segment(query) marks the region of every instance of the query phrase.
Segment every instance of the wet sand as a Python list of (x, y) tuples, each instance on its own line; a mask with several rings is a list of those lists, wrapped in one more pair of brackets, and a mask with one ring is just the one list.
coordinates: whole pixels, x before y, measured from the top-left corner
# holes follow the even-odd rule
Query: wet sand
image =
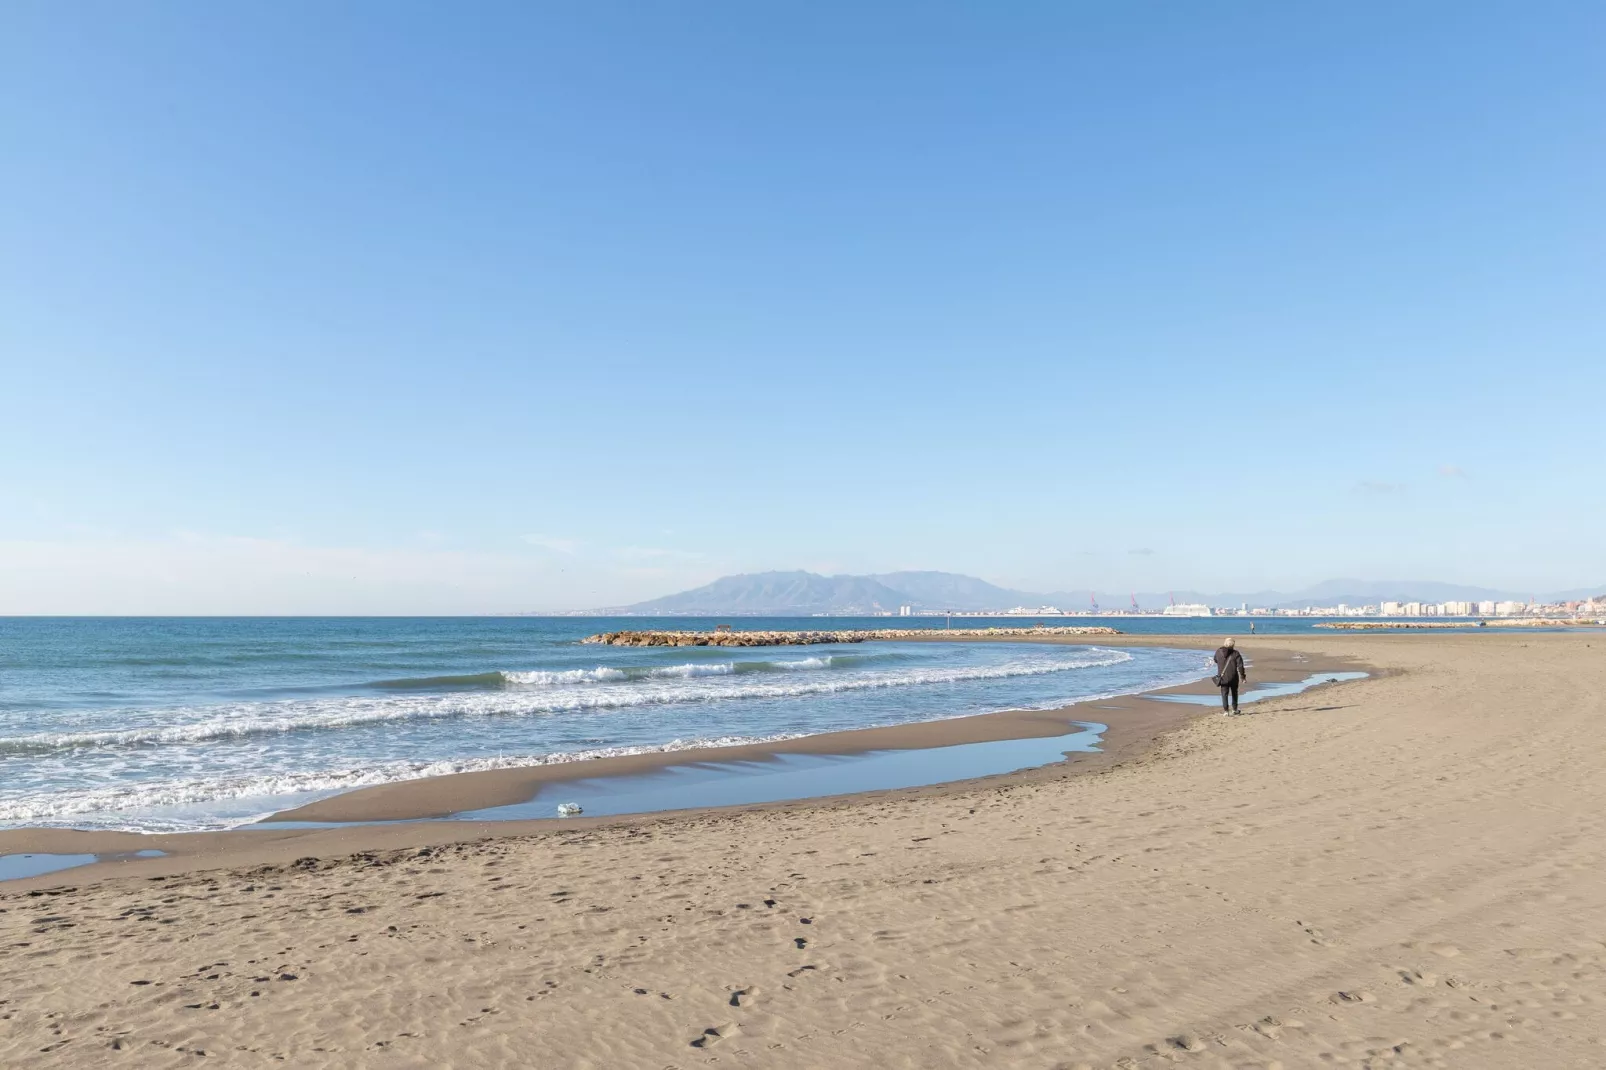
[[(1129, 754), (1189, 715), (1135, 695), (1073, 704), (1053, 710), (1015, 711), (805, 736), (788, 740), (740, 746), (644, 754), (535, 767), (468, 773), (375, 786), (346, 793), (274, 816), (280, 821), (337, 821), (400, 820), (438, 816), (511, 804), (531, 798), (541, 786), (592, 777), (637, 774), (669, 766), (708, 761), (758, 761), (779, 754), (856, 754), (877, 750), (943, 747), (996, 740), (1064, 735), (1071, 721), (1106, 723), (1109, 727), (1101, 753), (1076, 757), (1082, 768), (1099, 768), (1116, 754)], [(1269, 678), (1284, 679), (1298, 663), (1270, 654), (1261, 668)], [(1209, 686), (1195, 684), (1156, 692), (1213, 691)], [(1057, 644), (1086, 645), (1089, 639), (1072, 637), (1048, 640)], [(1199, 643), (1132, 643), (1183, 648)], [(1101, 637), (1098, 645), (1119, 647), (1121, 640)], [(996, 641), (1021, 642), (1018, 636)]]
[[(0, 885), (0, 1066), (191, 1065), (204, 1050), (210, 1065), (684, 1067), (716, 1063), (770, 1067), (1599, 1066), (1606, 1048), (1606, 839), (1606, 652), (1596, 635), (1418, 634), (1246, 638), (1262, 680), (1277, 656), (1291, 679), (1321, 668), (1375, 668), (1377, 677), (1267, 701), (1230, 720), (1187, 705), (1130, 699), (1132, 731), (1116, 739), (1121, 710), (1073, 717), (1112, 725), (1110, 753), (962, 784), (772, 806), (521, 826), (417, 824), (206, 834), (212, 847)], [(89, 834), (9, 832), (2, 850), (28, 849), (17, 840)], [(141, 849), (184, 837), (127, 837)]]
[[(697, 762), (758, 761), (785, 754), (850, 755), (872, 751), (945, 747), (970, 743), (1064, 735), (1073, 722), (1096, 722), (1107, 726), (1098, 752), (1068, 755), (1066, 761), (984, 779), (1018, 779), (1100, 771), (1144, 753), (1156, 738), (1202, 712), (1199, 708), (1152, 700), (1143, 695), (1124, 695), (1047, 710), (1013, 711), (815, 735), (761, 744), (641, 754), (539, 766), (455, 774), (363, 788), (280, 813), (247, 829), (219, 832), (152, 834), (48, 828), (0, 830), (0, 853), (127, 854), (144, 848), (165, 851), (163, 859), (116, 860), (116, 872), (145, 876), (183, 872), (199, 865), (216, 866), (300, 857), (301, 853), (389, 848), (402, 844), (435, 844), (482, 835), (524, 834), (548, 829), (549, 821), (456, 822), (450, 826), (420, 825), (416, 830), (377, 826), (324, 829), (275, 828), (289, 822), (346, 823), (415, 821), (515, 804), (532, 798), (543, 787), (581, 779), (639, 774)], [(1268, 647), (1252, 650), (1254, 683), (1299, 681), (1312, 671), (1354, 669), (1352, 658)], [(1213, 650), (1217, 640), (1205, 636), (1100, 636), (1098, 645)], [(1153, 695), (1217, 693), (1206, 679), (1188, 685), (1156, 690)], [(952, 782), (898, 790), (905, 794), (940, 794), (958, 787)], [(565, 819), (567, 827), (594, 827), (631, 818), (580, 818)], [(73, 870), (74, 880), (93, 880), (105, 874), (106, 864)], [(1056, 637), (1046, 642), (1086, 646), (1086, 637)], [(1014, 636), (972, 642), (1020, 642)]]

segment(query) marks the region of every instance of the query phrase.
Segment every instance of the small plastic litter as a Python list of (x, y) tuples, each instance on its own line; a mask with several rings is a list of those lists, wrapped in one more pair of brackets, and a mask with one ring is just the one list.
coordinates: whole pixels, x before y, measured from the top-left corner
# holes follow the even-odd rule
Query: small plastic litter
[(570, 802), (557, 805), (557, 812), (560, 817), (566, 817), (578, 815), (583, 812), (583, 808), (578, 804)]

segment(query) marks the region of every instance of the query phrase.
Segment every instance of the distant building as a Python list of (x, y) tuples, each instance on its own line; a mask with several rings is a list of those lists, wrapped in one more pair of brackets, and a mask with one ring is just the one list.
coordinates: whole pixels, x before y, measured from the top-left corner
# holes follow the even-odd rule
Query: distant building
[(1207, 604), (1189, 604), (1185, 603), (1169, 605), (1162, 610), (1162, 615), (1167, 616), (1194, 617), (1207, 617), (1215, 615)]
[(1485, 616), (1495, 616), (1497, 603), (1493, 600), (1486, 600), (1478, 602), (1477, 611), (1478, 615)]
[(908, 605), (901, 605), (898, 609), (898, 615), (904, 617), (911, 616), (913, 612), (912, 606)]

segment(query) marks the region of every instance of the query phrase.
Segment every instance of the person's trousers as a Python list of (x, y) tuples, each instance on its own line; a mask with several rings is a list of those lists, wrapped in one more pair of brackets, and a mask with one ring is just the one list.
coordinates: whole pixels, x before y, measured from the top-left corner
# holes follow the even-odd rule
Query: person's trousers
[(1239, 703), (1238, 697), (1239, 687), (1239, 682), (1235, 680), (1228, 684), (1220, 685), (1222, 704), (1223, 710), (1237, 710)]

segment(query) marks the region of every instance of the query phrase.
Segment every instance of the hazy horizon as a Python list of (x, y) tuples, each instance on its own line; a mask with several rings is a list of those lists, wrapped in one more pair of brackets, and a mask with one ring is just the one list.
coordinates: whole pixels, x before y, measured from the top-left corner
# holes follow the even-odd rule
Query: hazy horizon
[[(1301, 599), (1308, 592), (1311, 604), (1327, 604), (1344, 595), (1360, 598), (1358, 605), (1384, 597), (1366, 589), (1387, 587), (1405, 590), (1447, 587), (1481, 588), (1490, 597), (1541, 598), (1559, 594), (1606, 594), (1606, 585), (1575, 584), (1560, 588), (1526, 591), (1477, 583), (1458, 584), (1432, 578), (1379, 580), (1335, 577), (1284, 589), (1267, 588), (1209, 591), (1181, 584), (1131, 590), (1072, 584), (1032, 587), (996, 582), (986, 577), (970, 577), (941, 570), (890, 570), (894, 572), (929, 572), (979, 579), (1018, 594), (1048, 597), (1087, 593), (1098, 593), (1100, 606), (1106, 611), (1127, 609), (1131, 597), (1148, 602), (1161, 593), (1173, 594), (1179, 602), (1205, 596), (1214, 606), (1256, 595), (1276, 595), (1280, 601)], [(199, 610), (179, 608), (167, 611), (132, 610), (87, 612), (62, 611), (40, 612), (0, 611), (0, 617), (54, 616), (59, 617), (283, 617), (529, 616), (616, 615), (613, 611), (629, 610), (648, 602), (705, 586), (696, 584), (623, 602), (567, 607), (510, 608), (435, 612), (407, 610), (357, 612), (346, 610)], [(861, 574), (839, 573), (810, 573), (824, 579), (887, 577), (889, 573)], [(805, 570), (758, 570), (752, 573), (737, 573), (713, 579), (772, 574), (791, 574)], [(1467, 594), (1438, 595), (1421, 595), (1426, 601), (1471, 597)], [(1080, 602), (1057, 607), (1071, 612), (1086, 609)], [(719, 613), (729, 614), (736, 611), (722, 609)], [(667, 615), (688, 615), (677, 611)]]
[(1297, 590), (1336, 576), (1413, 577), (1517, 591), (1563, 591), (1605, 580), (1606, 476), (1599, 447), (1606, 396), (1606, 225), (1600, 41), (1606, 7), (1510, 5), (933, 8), (906, 4), (672, 9), (481, 4), (471, 20), (431, 6), (357, 2), (336, 7), (17, 4), (0, 13), (0, 134), (10, 150), (0, 181), (0, 614), (346, 614), (559, 612), (634, 603), (739, 573), (798, 568), (833, 575), (939, 568), (1023, 590)]

